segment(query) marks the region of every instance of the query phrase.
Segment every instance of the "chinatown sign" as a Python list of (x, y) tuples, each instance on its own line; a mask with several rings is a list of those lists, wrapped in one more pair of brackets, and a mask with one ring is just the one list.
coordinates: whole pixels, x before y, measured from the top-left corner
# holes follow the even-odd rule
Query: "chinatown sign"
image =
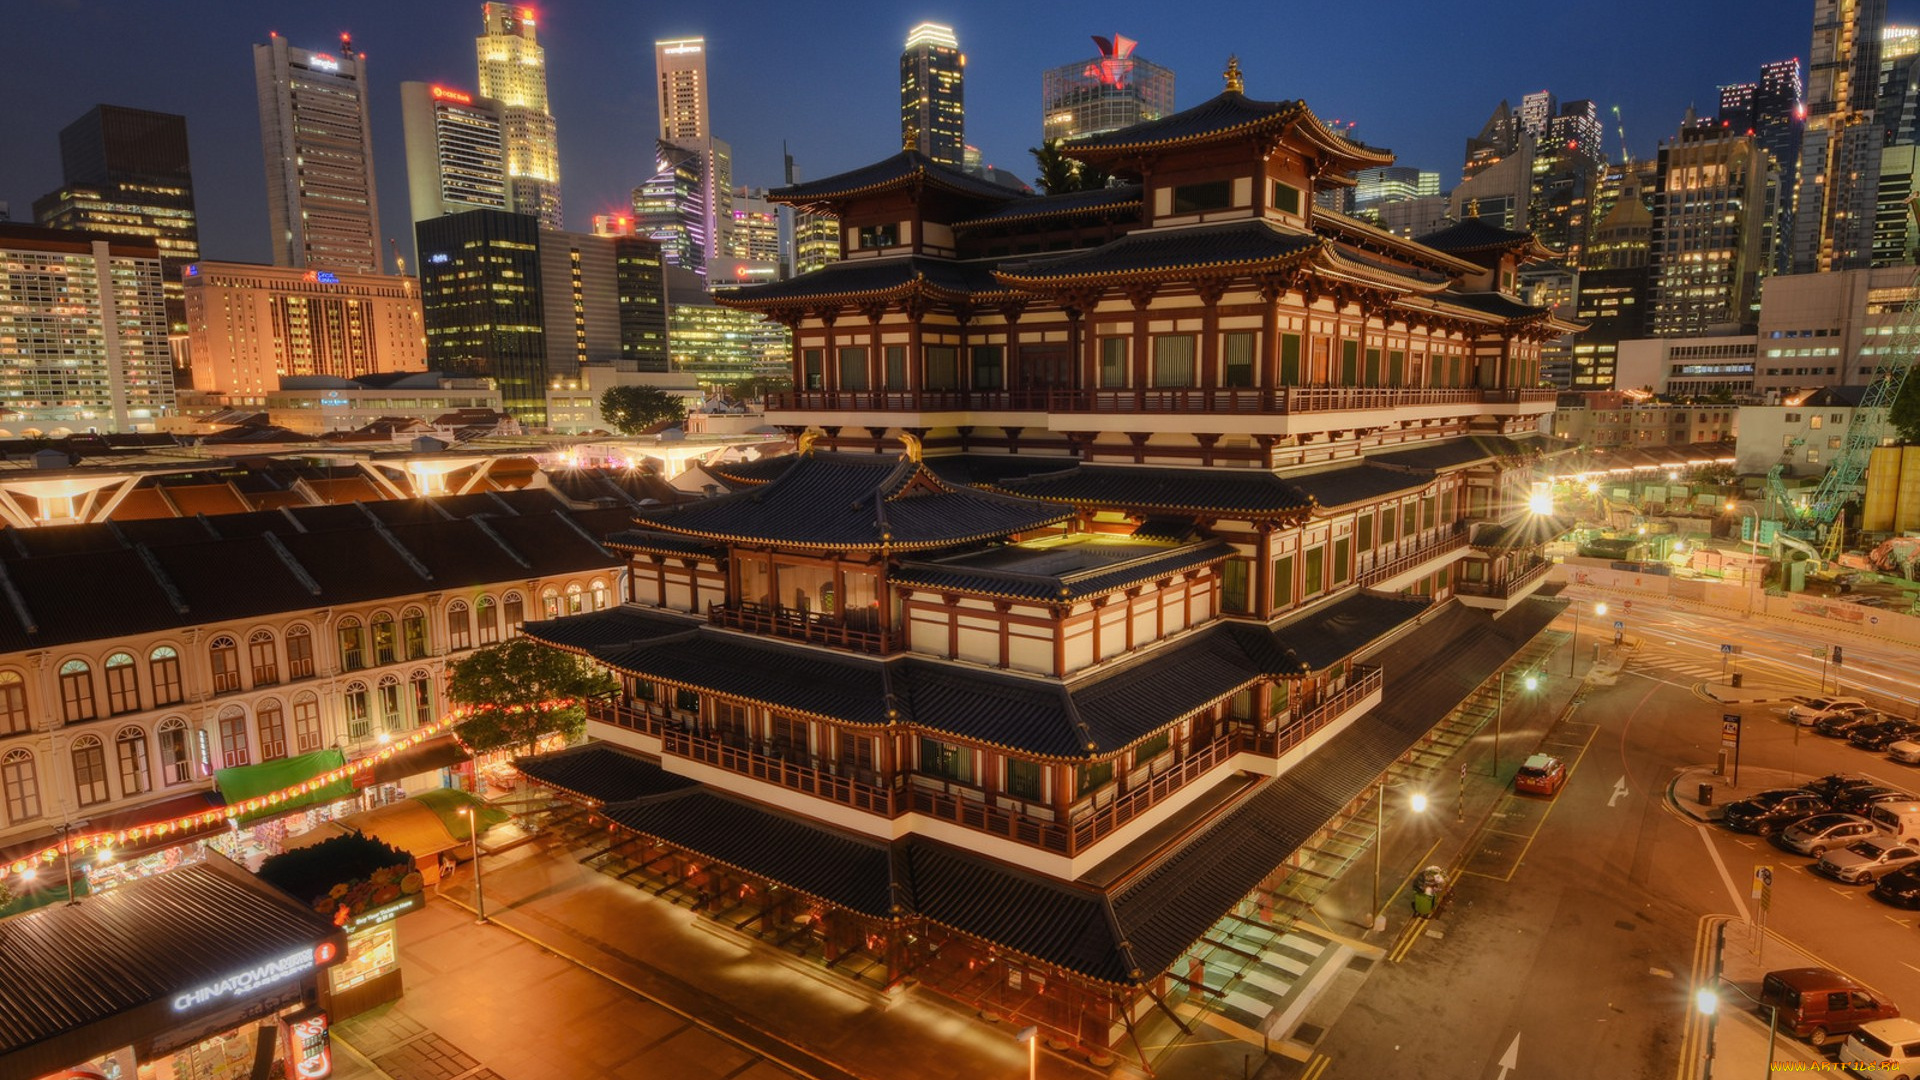
[(318, 944), (227, 976), (218, 980), (175, 995), (171, 1002), (175, 1011), (186, 1011), (208, 1002), (224, 998), (250, 996), (267, 987), (283, 982), (336, 959), (339, 947), (330, 941)]

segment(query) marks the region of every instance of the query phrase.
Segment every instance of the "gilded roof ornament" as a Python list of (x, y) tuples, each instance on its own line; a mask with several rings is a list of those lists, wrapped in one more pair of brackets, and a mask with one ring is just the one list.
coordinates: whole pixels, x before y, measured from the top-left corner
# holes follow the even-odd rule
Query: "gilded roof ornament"
[(913, 434), (902, 432), (898, 435), (904, 447), (905, 458), (909, 461), (917, 463), (923, 461), (923, 448), (920, 439)]
[(1241, 71), (1236, 55), (1230, 54), (1228, 65), (1224, 72), (1225, 86), (1227, 92), (1244, 93), (1244, 85)]
[(797, 445), (797, 452), (801, 455), (806, 455), (812, 452), (815, 443), (821, 435), (820, 431), (810, 429), (799, 434)]

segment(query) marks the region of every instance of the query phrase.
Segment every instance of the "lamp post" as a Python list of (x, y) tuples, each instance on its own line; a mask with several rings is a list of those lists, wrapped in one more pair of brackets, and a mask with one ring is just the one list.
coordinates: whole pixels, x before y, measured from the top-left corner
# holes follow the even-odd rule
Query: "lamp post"
[[(1504, 689), (1508, 674), (1503, 670), (1500, 675), (1498, 706), (1496, 710), (1493, 750), (1493, 774), (1497, 779), (1499, 772), (1499, 759), (1504, 713)], [(1523, 677), (1523, 688), (1530, 694), (1538, 688), (1538, 676), (1530, 672)]]
[(1757, 1006), (1767, 1008), (1770, 1019), (1768, 1049), (1763, 1062), (1767, 1077), (1772, 1075), (1778, 1023), (1778, 1005), (1755, 998), (1736, 984), (1716, 975), (1716, 987), (1700, 987), (1695, 994), (1695, 1006), (1699, 1013), (1710, 1018), (1709, 1034), (1707, 1046), (1705, 1076), (1711, 1076), (1717, 1030), (1717, 1017), (1720, 1000), (1717, 984), (1723, 983)]
[[(1372, 924), (1375, 929), (1384, 929), (1384, 914), (1381, 908), (1380, 887), (1382, 868), (1382, 853), (1384, 846), (1384, 795), (1390, 784), (1383, 780), (1377, 787), (1375, 854), (1372, 895)], [(1410, 797), (1409, 806), (1416, 813), (1423, 813), (1427, 808), (1427, 798), (1424, 793), (1416, 792)]]
[(475, 897), (477, 917), (475, 921), (477, 925), (484, 925), (489, 922), (485, 909), (480, 853), (478, 846), (479, 819), (477, 813), (470, 807), (462, 806), (459, 813), (467, 820), (475, 879)]
[[(1569, 672), (1570, 678), (1576, 674), (1576, 670), (1580, 613), (1579, 607), (1576, 603), (1572, 608), (1574, 624), (1573, 638), (1570, 644), (1570, 655)], [(1593, 614), (1597, 617), (1604, 617), (1608, 610), (1607, 605), (1603, 602), (1596, 602), (1593, 608)]]
[(1753, 565), (1759, 558), (1760, 530), (1760, 517), (1757, 508), (1749, 504), (1742, 506), (1731, 501), (1726, 504), (1727, 511), (1736, 513), (1743, 520), (1750, 514), (1753, 521), (1753, 532), (1748, 544), (1750, 561), (1748, 565), (1749, 584), (1747, 609), (1750, 616), (1755, 609), (1756, 603), (1757, 584), (1764, 571), (1756, 571)]
[(1037, 1080), (1038, 1070), (1038, 1055), (1040, 1039), (1038, 1025), (1031, 1025), (1022, 1029), (1017, 1035), (1017, 1042), (1026, 1044), (1029, 1049), (1029, 1080)]

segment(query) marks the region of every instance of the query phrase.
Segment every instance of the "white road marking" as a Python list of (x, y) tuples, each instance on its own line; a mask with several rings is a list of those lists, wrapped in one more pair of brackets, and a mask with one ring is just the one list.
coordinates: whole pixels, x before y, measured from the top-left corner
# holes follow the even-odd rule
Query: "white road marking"
[(1500, 1071), (1496, 1080), (1504, 1080), (1510, 1070), (1517, 1068), (1518, 1047), (1520, 1036), (1517, 1032), (1514, 1039), (1500, 1059), (1498, 1063)]
[(1608, 802), (1608, 807), (1614, 807), (1618, 800), (1629, 793), (1624, 776), (1623, 774), (1616, 782)]
[(1697, 832), (1706, 847), (1727, 892), (1738, 910), (1743, 921), (1751, 921), (1751, 916), (1746, 903), (1746, 895), (1744, 891), (1736, 888), (1734, 882), (1711, 837), (1708, 829), (1702, 824), (1696, 824)]

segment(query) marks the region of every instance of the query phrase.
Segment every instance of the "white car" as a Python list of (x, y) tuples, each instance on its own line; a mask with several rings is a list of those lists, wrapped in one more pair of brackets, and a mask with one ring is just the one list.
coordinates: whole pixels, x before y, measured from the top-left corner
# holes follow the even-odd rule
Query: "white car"
[(1867, 1022), (1847, 1038), (1837, 1059), (1847, 1073), (1876, 1080), (1920, 1077), (1920, 1021), (1901, 1017)]
[(1920, 861), (1920, 850), (1890, 838), (1877, 838), (1858, 841), (1842, 849), (1829, 851), (1810, 867), (1814, 872), (1846, 884), (1871, 884), (1879, 877)]
[(1847, 696), (1817, 697), (1793, 705), (1787, 714), (1796, 723), (1804, 726), (1811, 725), (1834, 714), (1865, 710), (1870, 707), (1862, 698)]
[(1887, 747), (1888, 756), (1894, 761), (1911, 765), (1920, 765), (1920, 742), (1908, 740), (1901, 740), (1893, 743)]
[(1871, 836), (1878, 830), (1869, 820), (1862, 816), (1840, 813), (1827, 813), (1813, 816), (1789, 826), (1775, 835), (1774, 842), (1784, 849), (1817, 859), (1833, 848), (1845, 846)]

